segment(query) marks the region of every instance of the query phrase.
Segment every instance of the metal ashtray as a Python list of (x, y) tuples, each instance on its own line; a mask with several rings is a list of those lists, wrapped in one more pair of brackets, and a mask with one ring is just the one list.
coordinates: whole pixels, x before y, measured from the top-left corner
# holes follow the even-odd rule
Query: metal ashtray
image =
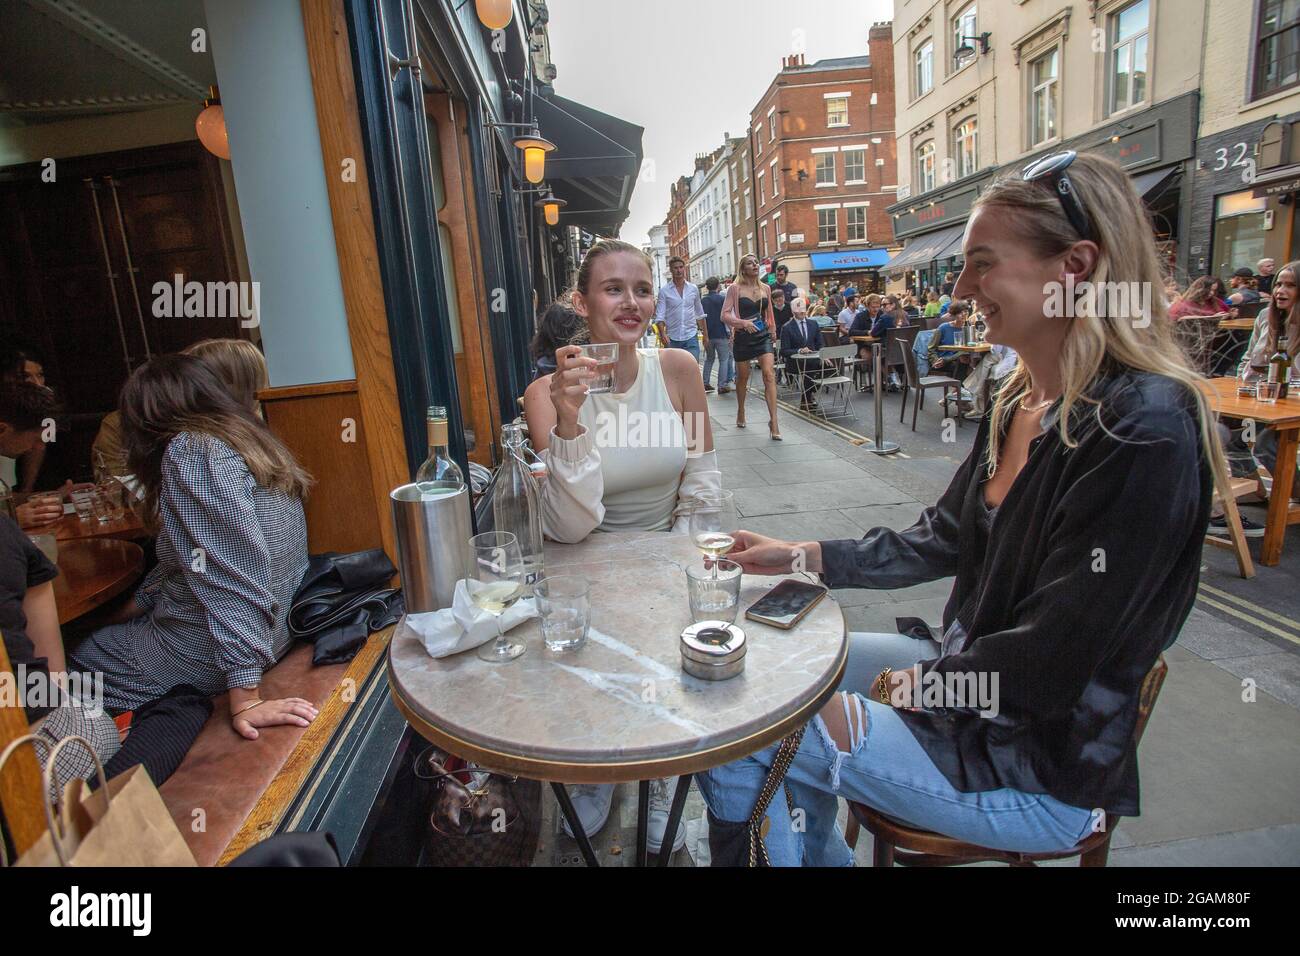
[(680, 635), (680, 648), (683, 668), (688, 674), (704, 680), (720, 681), (733, 677), (743, 672), (747, 646), (744, 630), (735, 625), (720, 621), (704, 621), (693, 624)]

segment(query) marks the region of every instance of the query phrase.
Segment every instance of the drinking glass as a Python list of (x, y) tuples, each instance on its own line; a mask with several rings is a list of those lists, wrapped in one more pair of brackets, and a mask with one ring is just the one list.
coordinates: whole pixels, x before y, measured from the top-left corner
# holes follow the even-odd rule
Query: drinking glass
[(708, 569), (695, 565), (688, 566), (686, 570), (688, 581), (688, 599), (693, 622), (714, 621), (730, 624), (734, 623), (738, 611), (742, 569), (737, 563), (722, 558), (713, 562), (713, 567)]
[(105, 503), (109, 521), (121, 520), (125, 514), (124, 490), (121, 484), (113, 478), (100, 483), (97, 488), (99, 495)]
[(73, 491), (70, 496), (79, 520), (89, 520), (95, 516), (94, 494), (88, 490)]
[(1276, 404), (1280, 390), (1280, 385), (1275, 382), (1260, 382), (1258, 385), (1258, 393), (1257, 400), (1262, 404)]
[(553, 651), (563, 651), (581, 646), (587, 638), (590, 622), (589, 584), (585, 579), (572, 575), (547, 576), (535, 585), (534, 592), (541, 618), (542, 631), (546, 647)]
[(478, 651), (479, 659), (492, 662), (510, 661), (524, 653), (526, 646), (522, 641), (508, 640), (501, 628), (500, 616), (524, 594), (524, 566), (517, 538), (512, 532), (489, 532), (472, 536), (469, 540), (473, 561), (473, 576), (466, 580), (469, 596), (475, 605), (493, 615), (496, 623), (497, 637), (495, 641), (481, 646)]
[(689, 522), (689, 530), (695, 545), (709, 558), (717, 558), (729, 552), (734, 545), (733, 533), (738, 529), (738, 516), (732, 491), (702, 492), (694, 497)]
[(615, 366), (619, 355), (619, 343), (599, 343), (580, 346), (582, 357), (595, 359), (598, 363), (593, 375), (588, 381), (588, 394), (608, 393), (613, 391)]

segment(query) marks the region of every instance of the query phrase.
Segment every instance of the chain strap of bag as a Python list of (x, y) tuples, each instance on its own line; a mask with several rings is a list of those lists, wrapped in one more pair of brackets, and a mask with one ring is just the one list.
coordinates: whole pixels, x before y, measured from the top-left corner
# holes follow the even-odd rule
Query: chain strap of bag
[[(788, 769), (800, 746), (806, 726), (785, 737), (782, 741), (762, 787), (747, 825), (749, 844), (749, 867), (770, 867), (770, 861), (763, 837), (761, 826), (769, 806), (778, 788), (782, 786)], [(787, 802), (791, 796), (786, 788)]]

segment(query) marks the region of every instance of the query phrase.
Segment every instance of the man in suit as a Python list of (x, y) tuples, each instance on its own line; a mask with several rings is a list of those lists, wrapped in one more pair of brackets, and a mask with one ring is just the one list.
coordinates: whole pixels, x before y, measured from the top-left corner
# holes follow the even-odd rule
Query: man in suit
[(799, 377), (802, 394), (801, 408), (815, 409), (817, 404), (813, 395), (815, 388), (810, 372), (820, 368), (820, 361), (813, 359), (801, 359), (800, 356), (819, 351), (822, 346), (820, 331), (815, 319), (804, 317), (790, 320), (783, 327), (780, 334), (781, 350), (788, 372)]

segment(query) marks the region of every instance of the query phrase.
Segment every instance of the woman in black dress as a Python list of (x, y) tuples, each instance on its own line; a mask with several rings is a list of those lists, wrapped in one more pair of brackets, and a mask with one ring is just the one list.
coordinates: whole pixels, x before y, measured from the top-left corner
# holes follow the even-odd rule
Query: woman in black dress
[(777, 386), (774, 369), (774, 353), (773, 344), (776, 339), (776, 327), (767, 288), (758, 278), (759, 266), (757, 258), (751, 254), (742, 257), (736, 277), (728, 290), (722, 312), (723, 322), (733, 330), (733, 351), (737, 372), (737, 428), (746, 428), (745, 409), (751, 360), (757, 359), (763, 377), (765, 396), (770, 418), (769, 427), (772, 440), (782, 440), (777, 419)]

